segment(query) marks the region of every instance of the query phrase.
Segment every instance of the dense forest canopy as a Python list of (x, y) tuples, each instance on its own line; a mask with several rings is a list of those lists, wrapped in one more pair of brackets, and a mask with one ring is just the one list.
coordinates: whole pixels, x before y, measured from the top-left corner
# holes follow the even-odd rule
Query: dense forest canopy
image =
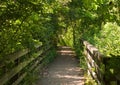
[(101, 52), (107, 56), (112, 57), (119, 57), (120, 55), (120, 1), (118, 0), (0, 0), (0, 62), (4, 62), (6, 64), (5, 58), (10, 54), (25, 48), (34, 49), (35, 45), (35, 44), (40, 43), (46, 45), (46, 47), (51, 44), (54, 45), (67, 45), (72, 47), (75, 48), (78, 55), (81, 53), (80, 43), (80, 39), (84, 39), (88, 41), (97, 47)]
[(82, 1), (77, 0), (73, 0), (70, 7), (72, 7), (71, 10), (73, 9), (74, 13), (73, 19), (75, 23), (76, 24), (74, 29), (75, 29), (76, 41), (75, 42), (79, 41), (77, 39), (78, 37), (78, 39), (82, 38), (87, 40), (93, 44), (100, 49), (101, 52), (108, 56), (114, 55), (116, 56), (120, 56), (120, 34), (119, 36), (120, 29), (119, 24), (120, 26), (120, 4), (119, 0), (86, 0), (80, 0)]
[(120, 39), (119, 35), (120, 29), (119, 27), (120, 23), (120, 4), (119, 0), (67, 0), (63, 0), (65, 1), (59, 0), (35, 0), (37, 1), (31, 0), (4, 0), (0, 1), (0, 39), (0, 47), (1, 45), (0, 52), (0, 57), (2, 60), (2, 57), (9, 54), (14, 52), (14, 51), (22, 49), (28, 47), (33, 47), (35, 42), (42, 42), (42, 43), (50, 41), (51, 42), (59, 42), (65, 45), (71, 45), (79, 43), (79, 39), (82, 38), (89, 40), (90, 42), (94, 44), (101, 49), (101, 51), (107, 54), (108, 55), (112, 54), (113, 55), (120, 55)]
[[(6, 55), (15, 51), (23, 48), (32, 46), (37, 41), (43, 42), (52, 40), (56, 40), (58, 36), (59, 38), (61, 43), (65, 44), (67, 43), (72, 46), (72, 42), (74, 39), (74, 44), (82, 37), (83, 37), (88, 40), (93, 41), (92, 43), (96, 43), (97, 46), (104, 50), (108, 50), (107, 48), (111, 47), (110, 51), (111, 50), (116, 52), (111, 52), (115, 54), (115, 55), (120, 54), (119, 48), (120, 44), (119, 31), (120, 16), (119, 18), (120, 11), (119, 6), (120, 8), (120, 4), (119, 0), (79, 0), (64, 0), (66, 1), (58, 0), (35, 0), (37, 1), (31, 0), (3, 0), (5, 1), (0, 1), (0, 26), (0, 40), (1, 40), (0, 44), (1, 48), (0, 47), (1, 57), (3, 56), (1, 55)], [(103, 33), (107, 31), (112, 33), (109, 35), (105, 33)], [(108, 36), (103, 39), (102, 37), (106, 35)], [(105, 40), (105, 42), (107, 37), (107, 40), (108, 44), (103, 41)], [(101, 47), (103, 46), (101, 45), (105, 46), (107, 47)], [(70, 38), (70, 42), (68, 41)], [(99, 43), (103, 43), (102, 45)]]

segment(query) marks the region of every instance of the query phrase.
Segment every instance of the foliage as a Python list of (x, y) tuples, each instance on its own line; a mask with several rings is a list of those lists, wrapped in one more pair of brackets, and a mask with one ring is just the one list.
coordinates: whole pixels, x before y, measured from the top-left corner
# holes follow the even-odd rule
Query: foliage
[(113, 54), (115, 56), (120, 56), (120, 33), (119, 35), (120, 31), (120, 28), (117, 24), (113, 23), (106, 23), (103, 28), (99, 33), (99, 36), (94, 37), (96, 38), (96, 42), (95, 42), (97, 46), (98, 44), (98, 46), (102, 53), (103, 53), (107, 56), (111, 56), (112, 58)]
[[(35, 46), (37, 43), (41, 43), (45, 46), (46, 46), (45, 48), (49, 47), (51, 45), (56, 45), (57, 41), (58, 40), (56, 40), (59, 33), (60, 32), (58, 22), (59, 10), (61, 10), (61, 8), (57, 1), (39, 0), (12, 0), (3, 0), (1, 1), (0, 2), (0, 38), (0, 78), (5, 73), (9, 71), (16, 66), (17, 66), (16, 61), (21, 61), (30, 58), (27, 56), (23, 59), (12, 61), (10, 61), (7, 59), (9, 55), (13, 54), (11, 53), (19, 52), (20, 50), (28, 48), (29, 49), (33, 51), (34, 51)], [(28, 80), (29, 81), (30, 79), (26, 77)], [(31, 73), (29, 75), (32, 75), (32, 71)], [(52, 53), (51, 56), (53, 56)], [(3, 66), (1, 66), (1, 65), (5, 65)], [(31, 76), (31, 80), (32, 78), (32, 76)], [(10, 63), (7, 62), (9, 61)], [(54, 47), (55, 49), (55, 46)]]
[[(73, 18), (74, 22), (76, 22), (77, 26), (76, 24), (75, 35), (76, 35), (75, 37), (76, 41), (74, 42), (78, 42), (80, 38), (82, 38), (90, 42), (100, 48), (101, 52), (102, 52), (108, 55), (112, 55), (119, 56), (119, 49), (120, 43), (119, 38), (119, 10), (118, 8), (120, 4), (119, 5), (118, 0), (111, 0), (113, 1), (105, 0), (97, 0), (88, 1), (90, 0), (79, 1), (75, 0), (77, 1), (75, 2), (72, 2), (72, 6), (73, 4), (74, 3), (78, 3), (78, 2), (82, 3), (81, 7), (78, 5), (74, 5), (76, 7), (71, 7), (78, 10), (74, 10), (74, 14), (75, 13), (79, 14), (79, 16), (75, 18)], [(78, 43), (77, 45), (79, 45)], [(77, 23), (78, 22), (80, 23)]]
[(73, 29), (72, 28), (68, 28), (65, 32), (60, 35), (59, 36), (59, 44), (65, 46), (69, 46), (73, 47)]
[[(0, 62), (5, 64), (6, 60), (6, 56), (10, 54), (18, 51), (25, 48), (34, 49), (35, 44), (40, 42), (44, 45), (46, 45), (46, 48), (51, 45), (51, 44), (56, 46), (59, 42), (59, 45), (67, 45), (75, 48), (78, 58), (80, 58), (82, 62), (86, 62), (85, 61), (83, 54), (83, 48), (81, 42), (80, 44), (80, 39), (85, 39), (91, 43), (98, 47), (101, 52), (108, 56), (115, 57), (119, 57), (120, 55), (120, 39), (119, 35), (120, 29), (120, 11), (119, 6), (120, 8), (120, 4), (119, 0), (8, 0), (4, 0), (0, 1), (0, 54)], [(11, 65), (8, 65), (6, 69), (11, 69), (15, 62), (11, 62)], [(0, 74), (3, 74), (3, 69), (2, 71), (0, 67)]]
[[(73, 22), (74, 22), (72, 27), (76, 26), (75, 27), (74, 32), (75, 32), (75, 36), (73, 37), (74, 43), (75, 41), (74, 45), (76, 52), (82, 61), (84, 60), (82, 56), (80, 55), (83, 55), (83, 51), (82, 44), (79, 44), (80, 40), (80, 39), (84, 39), (88, 41), (92, 44), (99, 48), (99, 49), (103, 54), (107, 56), (111, 56), (113, 58), (119, 58), (120, 54), (120, 40), (119, 34), (120, 30), (120, 19), (119, 17), (120, 13), (119, 8), (120, 4), (119, 0), (72, 0), (72, 1), (69, 5), (70, 9), (70, 13), (69, 17), (72, 23)], [(120, 64), (113, 59), (107, 65), (108, 69), (111, 65), (112, 66), (116, 69), (117, 69), (116, 71), (118, 71), (116, 64)], [(108, 77), (111, 75), (109, 74), (106, 76)], [(78, 49), (79, 46), (82, 49)], [(113, 63), (116, 63), (114, 64), (113, 66)]]
[[(54, 33), (56, 32), (54, 28), (56, 24), (53, 23), (54, 16), (53, 15), (55, 14), (51, 14), (54, 9), (51, 8), (49, 4), (40, 0), (32, 1), (16, 0), (18, 1), (8, 1), (10, 2), (5, 1), (1, 1), (0, 8), (1, 8), (0, 17), (1, 18), (0, 22), (1, 26), (0, 31), (0, 41), (1, 39), (0, 46), (1, 46), (0, 51), (0, 52), (4, 54), (1, 54), (0, 56), (5, 55), (12, 53), (17, 50), (31, 46), (32, 46), (32, 43), (34, 43), (34, 40), (38, 40), (42, 42), (46, 41), (48, 39), (53, 38), (55, 34)], [(49, 36), (48, 34), (49, 32)], [(50, 24), (51, 23), (53, 24)]]

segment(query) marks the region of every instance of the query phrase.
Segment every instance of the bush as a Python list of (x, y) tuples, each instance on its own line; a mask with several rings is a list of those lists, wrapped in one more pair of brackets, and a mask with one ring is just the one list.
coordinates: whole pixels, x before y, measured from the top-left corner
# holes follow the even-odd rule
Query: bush
[(120, 27), (115, 23), (111, 23), (110, 22), (106, 23), (103, 27), (103, 29), (98, 33), (100, 34), (96, 34), (95, 39), (96, 42), (95, 43), (96, 45), (102, 53), (106, 55), (111, 57), (111, 56), (115, 55), (113, 56), (120, 56)]

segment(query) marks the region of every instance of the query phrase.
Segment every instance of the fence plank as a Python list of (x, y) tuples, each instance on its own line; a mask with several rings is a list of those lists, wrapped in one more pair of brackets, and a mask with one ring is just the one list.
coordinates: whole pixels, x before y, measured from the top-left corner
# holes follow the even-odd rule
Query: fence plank
[(42, 52), (41, 49), (40, 51), (36, 53), (32, 56), (34, 56), (34, 58), (32, 57), (28, 59), (30, 60), (27, 60), (21, 63), (16, 67), (11, 70), (11, 71), (6, 73), (6, 74), (1, 77), (0, 81), (1, 85), (5, 84), (8, 80), (9, 80), (20, 71), (25, 67), (32, 61), (36, 59)]
[[(8, 63), (12, 62), (21, 57), (25, 55), (30, 52), (30, 49), (26, 48), (26, 49), (21, 50), (17, 52), (15, 52), (6, 57), (5, 58), (5, 59), (7, 62)], [(42, 47), (42, 45), (40, 44), (36, 44), (35, 47), (36, 49), (40, 47)], [(0, 65), (0, 67), (3, 67), (5, 65), (4, 62), (1, 62)]]
[[(29, 68), (29, 71), (33, 70), (44, 58), (45, 57), (40, 57), (40, 58), (36, 60), (34, 64)], [(23, 79), (27, 74), (27, 72), (26, 72), (20, 76), (12, 85), (18, 85)]]
[(90, 44), (89, 42), (82, 40), (83, 44), (85, 48), (84, 53), (85, 51), (87, 66), (88, 66), (88, 70), (89, 74), (94, 78), (92, 79), (95, 79), (98, 84), (99, 85), (103, 85), (103, 75), (100, 69), (101, 69), (102, 57), (103, 57), (100, 53), (97, 48)]
[(27, 72), (23, 73), (12, 85), (18, 85), (23, 79), (27, 74)]

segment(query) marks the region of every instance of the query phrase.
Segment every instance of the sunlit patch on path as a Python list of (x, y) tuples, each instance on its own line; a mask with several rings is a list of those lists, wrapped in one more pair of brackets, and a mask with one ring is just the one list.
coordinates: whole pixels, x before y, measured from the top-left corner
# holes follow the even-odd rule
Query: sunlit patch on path
[(49, 65), (42, 77), (37, 83), (36, 85), (84, 85), (84, 80), (85, 80), (83, 76), (83, 70), (79, 67), (78, 66), (78, 62), (76, 58), (75, 57), (75, 52), (70, 49), (72, 48), (67, 47), (63, 46), (65, 47), (59, 47), (58, 50), (58, 55), (54, 61), (54, 62)]

